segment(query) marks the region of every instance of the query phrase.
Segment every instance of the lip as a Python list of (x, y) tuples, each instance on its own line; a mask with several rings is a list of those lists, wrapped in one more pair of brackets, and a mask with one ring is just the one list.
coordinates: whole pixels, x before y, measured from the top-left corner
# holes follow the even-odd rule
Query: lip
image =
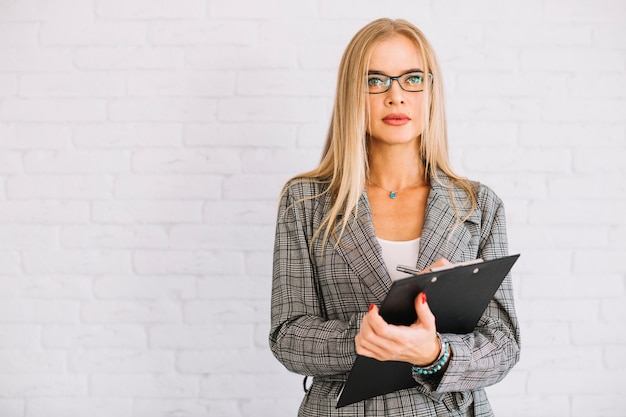
[(396, 126), (401, 126), (407, 124), (411, 119), (408, 115), (401, 113), (393, 113), (386, 116), (382, 119), (384, 123), (389, 125)]

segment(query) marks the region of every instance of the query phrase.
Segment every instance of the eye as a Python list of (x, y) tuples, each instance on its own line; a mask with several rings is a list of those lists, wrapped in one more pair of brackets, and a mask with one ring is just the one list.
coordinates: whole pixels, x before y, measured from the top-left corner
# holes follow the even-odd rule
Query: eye
[(422, 84), (423, 80), (423, 74), (409, 74), (405, 80), (406, 83), (413, 85), (418, 85)]
[(367, 82), (368, 86), (375, 87), (380, 87), (385, 85), (385, 81), (383, 81), (380, 77), (374, 76), (369, 76)]

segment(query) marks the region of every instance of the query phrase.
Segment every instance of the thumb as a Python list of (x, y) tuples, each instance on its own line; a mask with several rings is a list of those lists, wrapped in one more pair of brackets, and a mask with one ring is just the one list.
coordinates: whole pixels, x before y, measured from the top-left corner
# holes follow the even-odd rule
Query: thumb
[(415, 306), (415, 310), (417, 314), (417, 319), (416, 323), (418, 323), (428, 328), (436, 328), (435, 316), (430, 309), (427, 302), (427, 296), (425, 292), (420, 292), (422, 293), (418, 294), (414, 301)]

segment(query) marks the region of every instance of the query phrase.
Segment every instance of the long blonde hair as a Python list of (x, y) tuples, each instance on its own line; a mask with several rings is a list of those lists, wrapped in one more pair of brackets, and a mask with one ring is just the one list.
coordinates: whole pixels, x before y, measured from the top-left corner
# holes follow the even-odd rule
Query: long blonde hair
[(471, 182), (453, 172), (449, 162), (446, 122), (440, 69), (432, 47), (422, 32), (408, 21), (383, 18), (373, 21), (364, 27), (352, 38), (343, 55), (339, 69), (333, 113), (320, 164), (316, 169), (296, 176), (328, 184), (323, 194), (330, 193), (331, 207), (319, 228), (312, 237), (314, 241), (323, 232), (323, 241), (328, 242), (331, 235), (338, 244), (352, 213), (358, 214), (358, 203), (366, 183), (368, 171), (366, 119), (368, 100), (365, 88), (370, 58), (376, 44), (395, 35), (403, 35), (415, 42), (424, 64), (423, 72), (432, 74), (432, 82), (427, 84), (423, 92), (425, 103), (423, 114), (423, 129), (420, 142), (420, 153), (424, 166), (425, 180), (438, 181), (438, 170), (450, 178), (452, 184), (464, 189), (467, 193), (471, 208), (469, 214), (476, 208), (476, 196)]

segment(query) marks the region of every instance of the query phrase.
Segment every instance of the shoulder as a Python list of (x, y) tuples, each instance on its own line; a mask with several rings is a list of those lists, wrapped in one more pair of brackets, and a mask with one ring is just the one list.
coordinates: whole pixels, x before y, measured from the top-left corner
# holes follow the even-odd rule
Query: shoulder
[(478, 205), (485, 208), (491, 208), (496, 209), (503, 205), (501, 198), (499, 197), (493, 189), (486, 185), (478, 182), (473, 182), (474, 188), (476, 193), (476, 197)]
[(281, 196), (285, 197), (286, 196), (293, 201), (304, 200), (317, 197), (325, 193), (328, 187), (327, 182), (318, 179), (302, 177), (294, 177), (285, 184), (282, 190)]

